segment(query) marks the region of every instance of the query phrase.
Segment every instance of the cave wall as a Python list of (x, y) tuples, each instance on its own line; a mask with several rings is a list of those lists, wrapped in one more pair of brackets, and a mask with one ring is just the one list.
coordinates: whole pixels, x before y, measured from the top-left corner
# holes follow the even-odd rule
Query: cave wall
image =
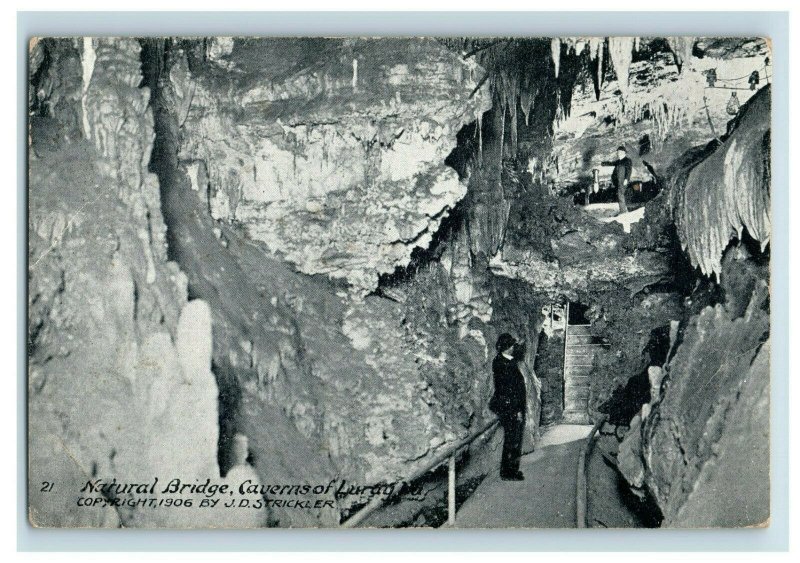
[[(699, 314), (691, 317), (683, 331), (682, 342), (669, 362), (652, 401), (636, 416), (620, 449), (620, 470), (635, 488), (648, 490), (660, 507), (666, 527), (711, 527), (764, 526), (769, 519), (769, 293), (762, 271), (761, 276), (751, 278), (750, 291), (730, 292), (731, 298), (724, 303), (703, 308)], [(748, 262), (753, 259), (745, 249), (738, 245), (729, 250), (730, 262)], [(745, 298), (746, 308), (741, 310), (741, 298)]]
[[(191, 479), (217, 476), (217, 386), (211, 371), (211, 318), (207, 303), (187, 300), (186, 277), (167, 257), (157, 178), (146, 170), (153, 139), (153, 118), (148, 108), (149, 92), (140, 88), (139, 45), (135, 40), (90, 39), (86, 42), (48, 39), (32, 45), (31, 72), (37, 76), (32, 87), (36, 99), (31, 106), (28, 253), (29, 286), (28, 385), (29, 518), (34, 526), (179, 527), (213, 522), (213, 511), (190, 514), (182, 509), (128, 507), (77, 507), (79, 492), (89, 479), (150, 483), (155, 475)], [(54, 492), (41, 491), (43, 482), (56, 479)], [(106, 498), (127, 501), (127, 494), (108, 494)]]
[[(694, 210), (688, 210), (685, 203), (674, 207), (681, 240), (705, 224), (708, 232), (686, 243), (688, 256), (701, 272), (717, 274), (710, 280), (700, 279), (687, 299), (679, 343), (654, 391), (653, 400), (637, 414), (620, 449), (620, 469), (634, 489), (647, 490), (659, 505), (667, 527), (765, 526), (769, 519), (769, 262), (768, 233), (758, 229), (768, 223), (769, 151), (769, 87), (764, 87), (729, 125), (729, 134), (722, 142), (691, 152), (670, 184), (672, 201), (685, 202), (695, 198)], [(742, 225), (713, 214), (736, 208), (743, 204), (750, 213), (735, 213), (738, 222), (755, 221), (755, 237)], [(709, 189), (708, 197), (698, 190), (700, 178)]]

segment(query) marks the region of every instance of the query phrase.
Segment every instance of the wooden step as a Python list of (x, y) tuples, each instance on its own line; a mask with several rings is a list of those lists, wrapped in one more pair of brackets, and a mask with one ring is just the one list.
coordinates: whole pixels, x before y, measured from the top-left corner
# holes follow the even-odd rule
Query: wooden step
[(579, 359), (586, 360), (590, 362), (596, 357), (595, 352), (589, 352), (582, 350), (568, 350), (565, 354), (565, 361), (567, 361)]
[(593, 352), (598, 349), (601, 349), (605, 347), (602, 343), (594, 342), (587, 337), (581, 336), (569, 336), (566, 347), (566, 351), (574, 351)]
[(591, 335), (591, 325), (569, 325), (566, 332), (570, 335)]
[(565, 410), (567, 411), (571, 410), (576, 411), (583, 411), (587, 410), (588, 406), (588, 400), (566, 400), (565, 403)]
[(565, 371), (565, 379), (571, 375), (578, 376), (588, 376), (591, 372), (594, 366), (590, 365), (567, 365)]
[(597, 353), (595, 350), (587, 350), (578, 348), (580, 349), (567, 349), (565, 356), (567, 359), (572, 358), (586, 358), (591, 359), (595, 357)]
[(562, 416), (563, 422), (567, 423), (576, 424), (589, 424), (590, 420), (587, 413), (582, 411), (565, 411)]
[(570, 373), (569, 377), (565, 378), (565, 383), (570, 384), (589, 385), (590, 377), (589, 375), (576, 374)]
[(594, 337), (589, 334), (575, 334), (569, 333), (567, 337), (567, 345), (574, 344), (596, 344), (593, 341)]

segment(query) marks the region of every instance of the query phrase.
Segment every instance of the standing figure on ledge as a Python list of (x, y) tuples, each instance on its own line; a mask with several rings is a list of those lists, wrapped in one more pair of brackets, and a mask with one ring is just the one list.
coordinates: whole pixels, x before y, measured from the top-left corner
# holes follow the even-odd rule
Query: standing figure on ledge
[(502, 479), (520, 481), (524, 479), (524, 475), (519, 469), (523, 432), (525, 425), (526, 399), (526, 388), (523, 376), (518, 366), (514, 352), (518, 344), (514, 337), (507, 333), (502, 333), (497, 341), (496, 348), (498, 353), (493, 362), (494, 388), (494, 394), (489, 404), (490, 409), (497, 414), (504, 431), (504, 439), (501, 462), (500, 474)]
[(632, 161), (627, 155), (626, 147), (621, 145), (617, 149), (617, 160), (613, 161), (604, 161), (600, 164), (604, 166), (615, 166), (612, 175), (612, 183), (617, 190), (620, 214), (628, 212), (625, 196), (625, 191), (630, 180), (632, 171)]

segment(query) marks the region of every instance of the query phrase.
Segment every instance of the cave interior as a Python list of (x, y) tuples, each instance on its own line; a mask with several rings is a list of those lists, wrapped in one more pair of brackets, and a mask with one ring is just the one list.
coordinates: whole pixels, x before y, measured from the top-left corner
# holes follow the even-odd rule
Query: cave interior
[[(405, 481), (447, 446), (463, 439), (490, 420), (491, 364), (498, 335), (507, 331), (526, 344), (517, 350), (529, 393), (523, 452), (533, 452), (542, 434), (569, 419), (569, 346), (594, 346), (581, 375), (581, 424), (604, 421), (602, 453), (632, 515), (619, 526), (753, 525), (768, 519), (767, 417), (769, 326), (769, 46), (758, 38), (273, 38), (43, 38), (30, 52), (29, 337), (32, 472), (54, 467), (78, 483), (87, 471), (98, 477), (150, 475), (179, 467), (193, 475), (247, 475), (264, 483), (348, 481), (373, 484)], [(412, 481), (369, 521), (376, 526), (440, 526), (447, 474), (442, 467)], [(199, 523), (178, 511), (72, 511), (67, 506), (41, 514), (45, 525), (187, 526)], [(350, 496), (317, 513), (270, 508), (244, 516), (237, 526), (336, 526), (367, 503), (366, 497)], [(457, 457), (459, 508), (494, 467), (492, 449), (475, 444)], [(619, 214), (608, 160), (622, 144), (633, 161), (626, 214)], [(732, 480), (732, 459), (754, 460), (735, 490), (753, 500), (747, 510), (710, 492)], [(763, 74), (760, 88), (739, 91), (740, 106), (731, 114), (728, 91), (754, 68)], [(69, 446), (71, 460), (52, 441), (53, 435)], [(189, 458), (176, 443), (193, 443)]]

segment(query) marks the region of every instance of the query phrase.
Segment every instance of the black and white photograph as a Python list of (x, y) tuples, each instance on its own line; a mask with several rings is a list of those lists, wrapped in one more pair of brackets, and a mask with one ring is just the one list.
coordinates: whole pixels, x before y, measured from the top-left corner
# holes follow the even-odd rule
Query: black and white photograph
[(768, 528), (772, 522), (770, 460), (772, 181), (773, 42), (755, 32), (752, 36), (589, 36), (49, 35), (28, 38), (27, 80), (26, 412), (27, 518), (34, 528), (250, 529), (255, 528), (604, 528)]

